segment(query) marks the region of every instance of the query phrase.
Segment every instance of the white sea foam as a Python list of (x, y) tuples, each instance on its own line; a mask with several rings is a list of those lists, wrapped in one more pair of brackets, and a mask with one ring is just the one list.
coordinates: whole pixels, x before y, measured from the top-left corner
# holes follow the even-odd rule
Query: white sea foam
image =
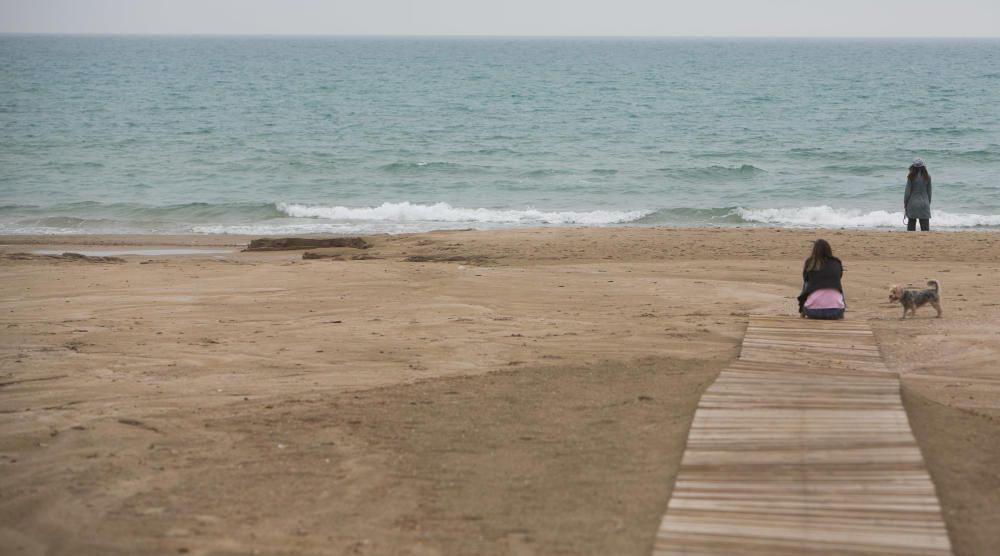
[(418, 231), (429, 231), (431, 228), (418, 230), (399, 227), (355, 225), (318, 222), (308, 222), (303, 224), (285, 223), (230, 225), (204, 225), (192, 226), (191, 232), (200, 234), (263, 235), (261, 236), (276, 235), (319, 234), (358, 234), (381, 233), (398, 233)]
[[(67, 227), (65, 219), (45, 219), (0, 216), (0, 235), (42, 234), (49, 235), (146, 233), (151, 234), (182, 233), (260, 235), (405, 233), (464, 228), (487, 229), (545, 226), (614, 226), (618, 225), (723, 226), (746, 224), (791, 228), (899, 229), (904, 226), (903, 213), (822, 206), (774, 208), (715, 208), (701, 209), (679, 208), (652, 211), (545, 211), (529, 208), (521, 210), (454, 207), (446, 203), (420, 204), (401, 202), (360, 208), (282, 203), (273, 206), (281, 217), (253, 215), (228, 222), (154, 222), (131, 219), (113, 220), (99, 218), (81, 219), (79, 224)], [(1000, 230), (1000, 214), (954, 213), (935, 209), (931, 223), (933, 229), (975, 229)]]
[[(904, 225), (903, 212), (873, 211), (865, 211), (858, 209), (837, 209), (824, 205), (820, 206), (787, 208), (735, 208), (733, 213), (746, 221), (786, 227), (847, 228), (897, 228)], [(1000, 215), (987, 215), (933, 211), (931, 222), (934, 228), (1000, 227)]]
[(572, 211), (542, 211), (530, 208), (519, 210), (510, 210), (454, 207), (446, 203), (424, 204), (414, 204), (409, 202), (391, 203), (387, 202), (377, 207), (311, 206), (298, 204), (280, 203), (276, 205), (279, 211), (296, 218), (316, 218), (344, 222), (392, 222), (396, 223), (419, 222), (482, 224), (542, 225), (547, 224), (563, 225), (572, 224), (596, 226), (628, 223), (648, 214), (642, 211), (613, 211), (599, 210), (582, 212)]

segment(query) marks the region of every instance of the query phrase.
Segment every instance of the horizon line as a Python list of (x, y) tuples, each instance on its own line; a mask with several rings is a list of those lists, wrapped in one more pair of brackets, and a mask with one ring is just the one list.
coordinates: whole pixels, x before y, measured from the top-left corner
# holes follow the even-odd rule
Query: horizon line
[(163, 32), (147, 33), (137, 32), (47, 31), (0, 31), (0, 35), (11, 36), (36, 36), (40, 35), (55, 36), (132, 37), (212, 37), (251, 38), (402, 38), (406, 39), (425, 38), (509, 39), (727, 39), (830, 40), (966, 40), (1000, 40), (1000, 35), (971, 35), (965, 36), (943, 35), (745, 35), (618, 35), (605, 34), (585, 35), (557, 34), (552, 35), (506, 34), (362, 34), (254, 33), (197, 33)]

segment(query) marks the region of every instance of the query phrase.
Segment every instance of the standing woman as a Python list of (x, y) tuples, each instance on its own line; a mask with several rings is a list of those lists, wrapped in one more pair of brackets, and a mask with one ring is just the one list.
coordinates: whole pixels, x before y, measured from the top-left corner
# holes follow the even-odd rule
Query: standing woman
[(803, 287), (798, 299), (800, 315), (804, 318), (838, 320), (843, 318), (846, 306), (841, 281), (843, 273), (843, 267), (841, 261), (833, 255), (831, 245), (823, 239), (819, 239), (814, 242), (810, 256), (805, 261), (802, 274), (803, 278)]
[(930, 208), (932, 192), (931, 178), (924, 163), (921, 158), (915, 158), (910, 166), (904, 196), (904, 210), (907, 221), (907, 231), (915, 231), (917, 219), (919, 220), (921, 231), (929, 231)]

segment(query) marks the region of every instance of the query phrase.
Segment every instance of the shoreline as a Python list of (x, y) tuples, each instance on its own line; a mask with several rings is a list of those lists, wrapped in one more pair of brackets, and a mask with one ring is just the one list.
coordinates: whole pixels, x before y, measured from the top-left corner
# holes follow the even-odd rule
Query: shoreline
[[(251, 549), (316, 553), (359, 546), (374, 554), (425, 546), (430, 552), (504, 554), (517, 546), (547, 552), (644, 554), (670, 493), (693, 408), (717, 372), (737, 356), (748, 314), (792, 314), (810, 241), (824, 236), (844, 263), (849, 318), (869, 321), (888, 367), (901, 374), (904, 404), (940, 497), (956, 554), (982, 554), (1000, 542), (1000, 476), (1000, 372), (1000, 284), (989, 278), (1000, 270), (1000, 237), (993, 232), (926, 233), (768, 228), (544, 228), (364, 236), (371, 247), (315, 249), (321, 259), (303, 260), (303, 250), (129, 257), (117, 263), (6, 256), (42, 247), (241, 247), (253, 237), (173, 236), (0, 237), (0, 307), (8, 317), (0, 349), (0, 471), (0, 540), (34, 554), (56, 545), (110, 554)], [(901, 308), (886, 301), (889, 283), (918, 284), (940, 278), (945, 316), (937, 320), (928, 308), (900, 322)]]
[(438, 229), (426, 231), (391, 233), (327, 233), (277, 234), (219, 234), (173, 233), (169, 234), (135, 233), (27, 234), (0, 234), (0, 249), (19, 245), (46, 246), (138, 246), (179, 247), (245, 247), (252, 239), (293, 237), (310, 239), (344, 237), (387, 238), (400, 238), (462, 233), (475, 234), (497, 234), (551, 232), (643, 232), (717, 232), (721, 234), (755, 234), (769, 232), (785, 232), (790, 234), (823, 236), (844, 235), (921, 235), (973, 235), (990, 237), (1000, 233), (1000, 228), (940, 228), (925, 232), (907, 232), (903, 226), (898, 228), (792, 227), (757, 225), (668, 226), (664, 225), (636, 226), (627, 225), (615, 226), (582, 226), (563, 225), (559, 226), (534, 226), (479, 229), (474, 228)]
[[(780, 230), (792, 232), (832, 232), (836, 231), (870, 233), (906, 232), (905, 223), (895, 226), (874, 226), (870, 227), (781, 225), (765, 223), (749, 223), (685, 225), (620, 223), (595, 225), (577, 224), (558, 224), (544, 225), (534, 224), (476, 228), (472, 226), (396, 232), (334, 232), (314, 231), (298, 233), (289, 232), (253, 234), (245, 233), (218, 233), (172, 232), (168, 233), (134, 232), (108, 233), (102, 232), (58, 233), (0, 233), (0, 243), (18, 243), (18, 238), (33, 242), (63, 238), (81, 238), (85, 239), (102, 238), (108, 242), (117, 239), (130, 240), (137, 238), (162, 238), (171, 242), (196, 242), (202, 238), (211, 242), (247, 241), (254, 238), (299, 237), (382, 236), (392, 236), (462, 232), (497, 233), (539, 230), (669, 230), (686, 231), (708, 230), (731, 231)], [(983, 226), (965, 227), (934, 227), (932, 218), (930, 233), (1000, 233), (1000, 227)]]

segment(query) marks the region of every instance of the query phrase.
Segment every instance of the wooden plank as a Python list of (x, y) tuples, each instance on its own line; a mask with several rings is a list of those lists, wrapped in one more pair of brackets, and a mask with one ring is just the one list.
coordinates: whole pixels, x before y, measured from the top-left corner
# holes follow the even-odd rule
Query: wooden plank
[(866, 322), (836, 321), (807, 321), (795, 318), (753, 316), (750, 321), (739, 359), (723, 371), (699, 402), (672, 497), (655, 540), (653, 555), (796, 554), (951, 555), (951, 550), (937, 497), (900, 400), (898, 375), (884, 365), (872, 331)]

